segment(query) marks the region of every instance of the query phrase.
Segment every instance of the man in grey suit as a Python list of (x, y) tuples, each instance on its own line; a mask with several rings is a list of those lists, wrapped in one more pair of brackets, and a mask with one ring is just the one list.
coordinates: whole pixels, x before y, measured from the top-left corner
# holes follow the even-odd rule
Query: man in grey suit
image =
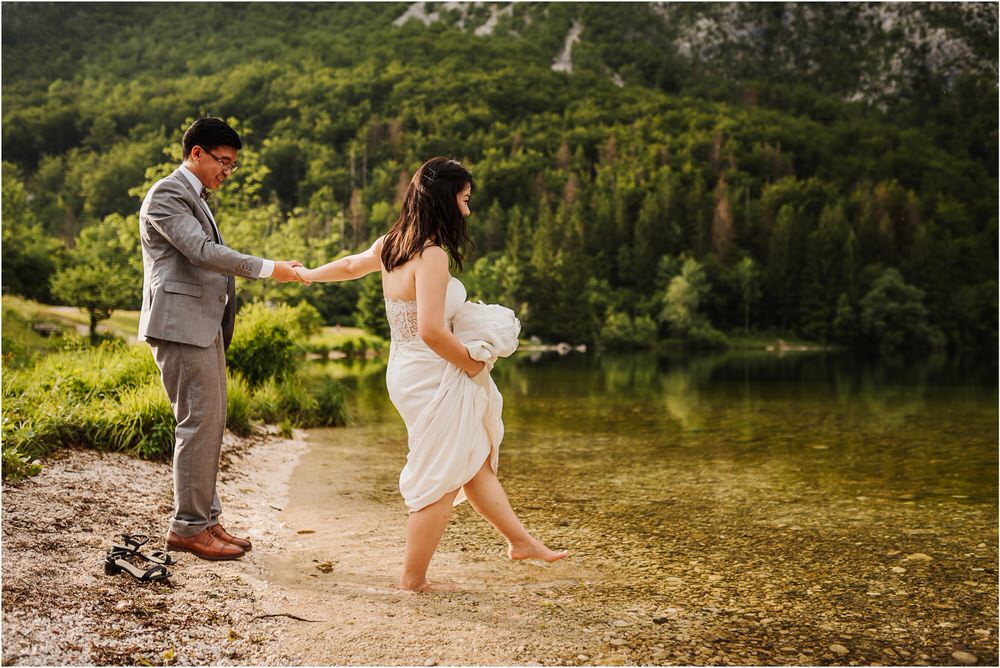
[(211, 210), (210, 196), (237, 168), (237, 154), (242, 145), (238, 134), (221, 119), (203, 118), (194, 122), (183, 135), (183, 164), (169, 176), (152, 185), (141, 206), (139, 221), (144, 270), (142, 304), (138, 338), (149, 343), (176, 419), (173, 471), (174, 514), (166, 538), (166, 549), (190, 552), (203, 559), (224, 560), (239, 558), (252, 548), (248, 540), (230, 535), (219, 523), (221, 508), (216, 483), (227, 409), (225, 352), (232, 338), (235, 318), (235, 275), (247, 278), (271, 278), (283, 282), (299, 280), (293, 268), (300, 262), (274, 261), (240, 253), (225, 246)]

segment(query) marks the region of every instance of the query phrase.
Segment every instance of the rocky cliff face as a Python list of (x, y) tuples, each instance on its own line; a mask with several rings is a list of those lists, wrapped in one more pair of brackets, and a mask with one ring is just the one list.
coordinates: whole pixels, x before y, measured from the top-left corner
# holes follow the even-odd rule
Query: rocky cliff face
[[(415, 19), (429, 26), (439, 20), (479, 35), (530, 40), (550, 47), (551, 68), (569, 73), (595, 67), (618, 83), (655, 84), (656, 58), (672, 66), (735, 81), (757, 80), (805, 84), (848, 101), (860, 100), (881, 106), (932, 77), (945, 92), (963, 75), (996, 81), (998, 6), (994, 3), (733, 3), (698, 4), (665, 2), (644, 4), (569, 3), (563, 4), (452, 3), (414, 3), (396, 19), (397, 27)], [(647, 60), (646, 69), (629, 66), (629, 61)]]

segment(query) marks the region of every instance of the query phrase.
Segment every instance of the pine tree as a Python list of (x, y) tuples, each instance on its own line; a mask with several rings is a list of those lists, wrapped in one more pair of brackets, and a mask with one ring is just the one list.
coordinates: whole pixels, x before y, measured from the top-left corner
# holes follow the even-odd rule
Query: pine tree
[(852, 236), (841, 202), (824, 208), (820, 216), (819, 225), (808, 237), (801, 302), (801, 318), (803, 331), (807, 336), (828, 341), (832, 336), (832, 327), (836, 314), (839, 295), (850, 290), (851, 258), (848, 252)]
[(796, 254), (796, 211), (792, 204), (785, 204), (780, 208), (771, 236), (765, 274), (765, 292), (774, 317), (782, 328), (787, 328), (794, 321), (798, 304), (798, 279), (800, 258)]
[(714, 193), (714, 203), (711, 233), (711, 246), (713, 251), (722, 263), (726, 265), (734, 238), (734, 228), (733, 217), (724, 174), (720, 177)]
[(358, 326), (372, 333), (387, 339), (391, 336), (385, 310), (385, 304), (380, 275), (377, 272), (362, 279), (360, 292), (357, 305), (357, 313), (356, 317)]

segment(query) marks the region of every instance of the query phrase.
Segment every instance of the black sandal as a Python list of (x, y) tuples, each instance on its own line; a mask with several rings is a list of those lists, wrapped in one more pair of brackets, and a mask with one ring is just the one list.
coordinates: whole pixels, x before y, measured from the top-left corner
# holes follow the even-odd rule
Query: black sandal
[(121, 533), (125, 545), (113, 545), (107, 554), (110, 556), (127, 558), (130, 557), (136, 557), (151, 563), (161, 565), (172, 565), (176, 563), (175, 559), (165, 552), (161, 550), (155, 550), (147, 554), (140, 552), (139, 548), (148, 543), (149, 539), (147, 535), (141, 534), (133, 534)]
[(163, 565), (155, 564), (144, 571), (133, 564), (126, 559), (109, 552), (104, 563), (105, 574), (110, 575), (116, 575), (123, 571), (143, 582), (165, 582), (172, 576)]

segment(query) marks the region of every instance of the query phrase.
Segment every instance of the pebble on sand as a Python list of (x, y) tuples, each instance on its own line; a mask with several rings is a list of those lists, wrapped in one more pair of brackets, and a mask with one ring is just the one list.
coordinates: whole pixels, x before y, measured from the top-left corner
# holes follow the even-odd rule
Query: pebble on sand
[(908, 561), (931, 561), (934, 559), (927, 554), (921, 553), (914, 553), (909, 555), (905, 559)]
[(972, 665), (976, 664), (978, 660), (976, 656), (968, 652), (962, 651), (954, 651), (951, 656), (960, 663), (966, 665)]
[(837, 644), (833, 644), (828, 648), (835, 653), (841, 655), (845, 655), (849, 653), (849, 649), (843, 645)]

